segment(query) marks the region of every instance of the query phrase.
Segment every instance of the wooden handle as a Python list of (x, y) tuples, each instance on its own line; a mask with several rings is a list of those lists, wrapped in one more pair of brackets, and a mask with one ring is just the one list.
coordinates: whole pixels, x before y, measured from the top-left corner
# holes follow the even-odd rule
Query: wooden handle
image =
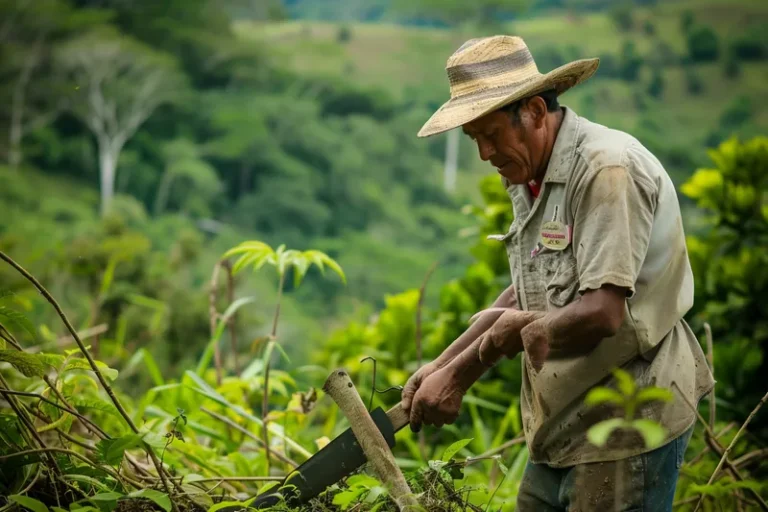
[(400, 430), (409, 424), (409, 416), (403, 408), (401, 402), (400, 402), (388, 410), (386, 413), (392, 424), (395, 432)]

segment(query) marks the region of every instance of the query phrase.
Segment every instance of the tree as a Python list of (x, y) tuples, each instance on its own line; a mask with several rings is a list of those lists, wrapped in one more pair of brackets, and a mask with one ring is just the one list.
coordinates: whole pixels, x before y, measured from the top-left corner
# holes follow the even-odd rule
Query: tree
[(0, 75), (8, 76), (6, 88), (0, 87), (0, 104), (7, 106), (8, 136), (7, 163), (14, 170), (21, 164), (23, 157), (22, 143), (25, 136), (51, 123), (63, 111), (68, 99), (61, 77), (52, 72), (51, 47), (72, 32), (107, 19), (105, 14), (92, 11), (74, 11), (64, 0), (39, 0), (33, 3), (22, 1), (0, 3), (0, 53)]
[(175, 180), (184, 179), (192, 183), (196, 193), (201, 195), (206, 199), (219, 192), (221, 186), (215, 169), (201, 158), (199, 148), (192, 142), (186, 139), (177, 139), (166, 144), (163, 148), (163, 153), (166, 164), (155, 198), (154, 211), (155, 215), (159, 215), (166, 209), (172, 185)]
[(659, 68), (655, 68), (653, 74), (651, 81), (648, 87), (648, 94), (656, 98), (660, 98), (663, 94), (664, 88), (664, 79), (662, 70)]
[(687, 35), (687, 45), (690, 58), (695, 62), (701, 62), (717, 60), (719, 53), (719, 44), (717, 35), (711, 27), (705, 26), (700, 26), (689, 31)]
[(452, 26), (464, 24), (473, 24), (483, 27), (489, 27), (496, 26), (501, 18), (514, 14), (518, 14), (526, 11), (532, 2), (528, 0), (477, 0), (470, 2), (463, 0), (395, 0), (392, 5), (395, 10), (405, 15), (424, 17), (440, 21)]
[(633, 9), (631, 1), (623, 1), (617, 3), (610, 11), (610, 15), (614, 22), (621, 31), (630, 31), (634, 28)]
[(124, 146), (159, 105), (172, 101), (183, 90), (184, 80), (173, 59), (157, 52), (107, 27), (88, 33), (61, 46), (57, 52), (57, 59), (63, 70), (71, 79), (76, 92), (71, 110), (88, 128), (95, 137), (98, 151), (101, 186), (101, 212), (106, 214), (113, 196), (118, 159)]
[(694, 201), (704, 216), (699, 222), (700, 232), (689, 236), (688, 249), (695, 279), (695, 301), (691, 316), (693, 328), (700, 332), (703, 322), (708, 322), (712, 328), (718, 377), (718, 397), (747, 409), (765, 392), (762, 376), (768, 369), (768, 358), (764, 356), (768, 346), (768, 310), (764, 298), (768, 290), (768, 253), (764, 249), (768, 240), (768, 205), (765, 200), (768, 189), (768, 137), (757, 137), (743, 142), (733, 137), (709, 152), (713, 166), (696, 170), (680, 191)]
[(637, 53), (634, 41), (626, 41), (623, 46), (622, 50), (620, 68), (620, 74), (621, 78), (627, 81), (637, 81), (643, 61), (642, 57)]

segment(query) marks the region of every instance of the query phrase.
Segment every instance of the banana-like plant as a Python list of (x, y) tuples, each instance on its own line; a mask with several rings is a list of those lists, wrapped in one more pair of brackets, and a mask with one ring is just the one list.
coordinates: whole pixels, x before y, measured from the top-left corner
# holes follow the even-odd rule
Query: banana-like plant
[(232, 273), (235, 274), (249, 267), (256, 271), (260, 270), (264, 265), (269, 265), (275, 268), (279, 277), (278, 293), (272, 327), (268, 343), (265, 349), (264, 383), (262, 409), (263, 423), (262, 427), (267, 465), (267, 474), (269, 473), (270, 459), (268, 432), (269, 372), (272, 352), (277, 344), (277, 327), (279, 318), (282, 295), (286, 276), (292, 267), (294, 275), (294, 287), (298, 287), (311, 266), (315, 265), (324, 273), (326, 266), (335, 272), (346, 285), (346, 276), (338, 263), (325, 253), (317, 250), (302, 251), (291, 249), (286, 250), (285, 245), (280, 245), (277, 249), (273, 249), (269, 244), (256, 240), (243, 242), (225, 252), (223, 256), (224, 260), (233, 256), (239, 256), (232, 267)]

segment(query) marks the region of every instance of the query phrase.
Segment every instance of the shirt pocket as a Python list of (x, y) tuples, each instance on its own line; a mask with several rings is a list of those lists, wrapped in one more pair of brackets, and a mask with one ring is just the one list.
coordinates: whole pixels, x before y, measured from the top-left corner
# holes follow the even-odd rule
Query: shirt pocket
[(558, 308), (564, 307), (574, 300), (579, 289), (578, 269), (576, 259), (573, 255), (570, 247), (562, 251), (549, 250), (536, 255), (543, 258), (542, 266), (545, 291), (548, 304)]

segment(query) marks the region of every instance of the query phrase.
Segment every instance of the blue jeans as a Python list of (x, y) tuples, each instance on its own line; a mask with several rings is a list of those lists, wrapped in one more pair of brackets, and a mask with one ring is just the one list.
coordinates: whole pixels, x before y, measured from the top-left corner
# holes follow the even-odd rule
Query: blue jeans
[(679, 470), (684, 460), (684, 454), (693, 431), (692, 427), (673, 441), (650, 452), (618, 461), (591, 463), (565, 468), (552, 468), (544, 464), (527, 463), (519, 489), (516, 510), (522, 512), (589, 512), (594, 511), (619, 512), (671, 512)]

